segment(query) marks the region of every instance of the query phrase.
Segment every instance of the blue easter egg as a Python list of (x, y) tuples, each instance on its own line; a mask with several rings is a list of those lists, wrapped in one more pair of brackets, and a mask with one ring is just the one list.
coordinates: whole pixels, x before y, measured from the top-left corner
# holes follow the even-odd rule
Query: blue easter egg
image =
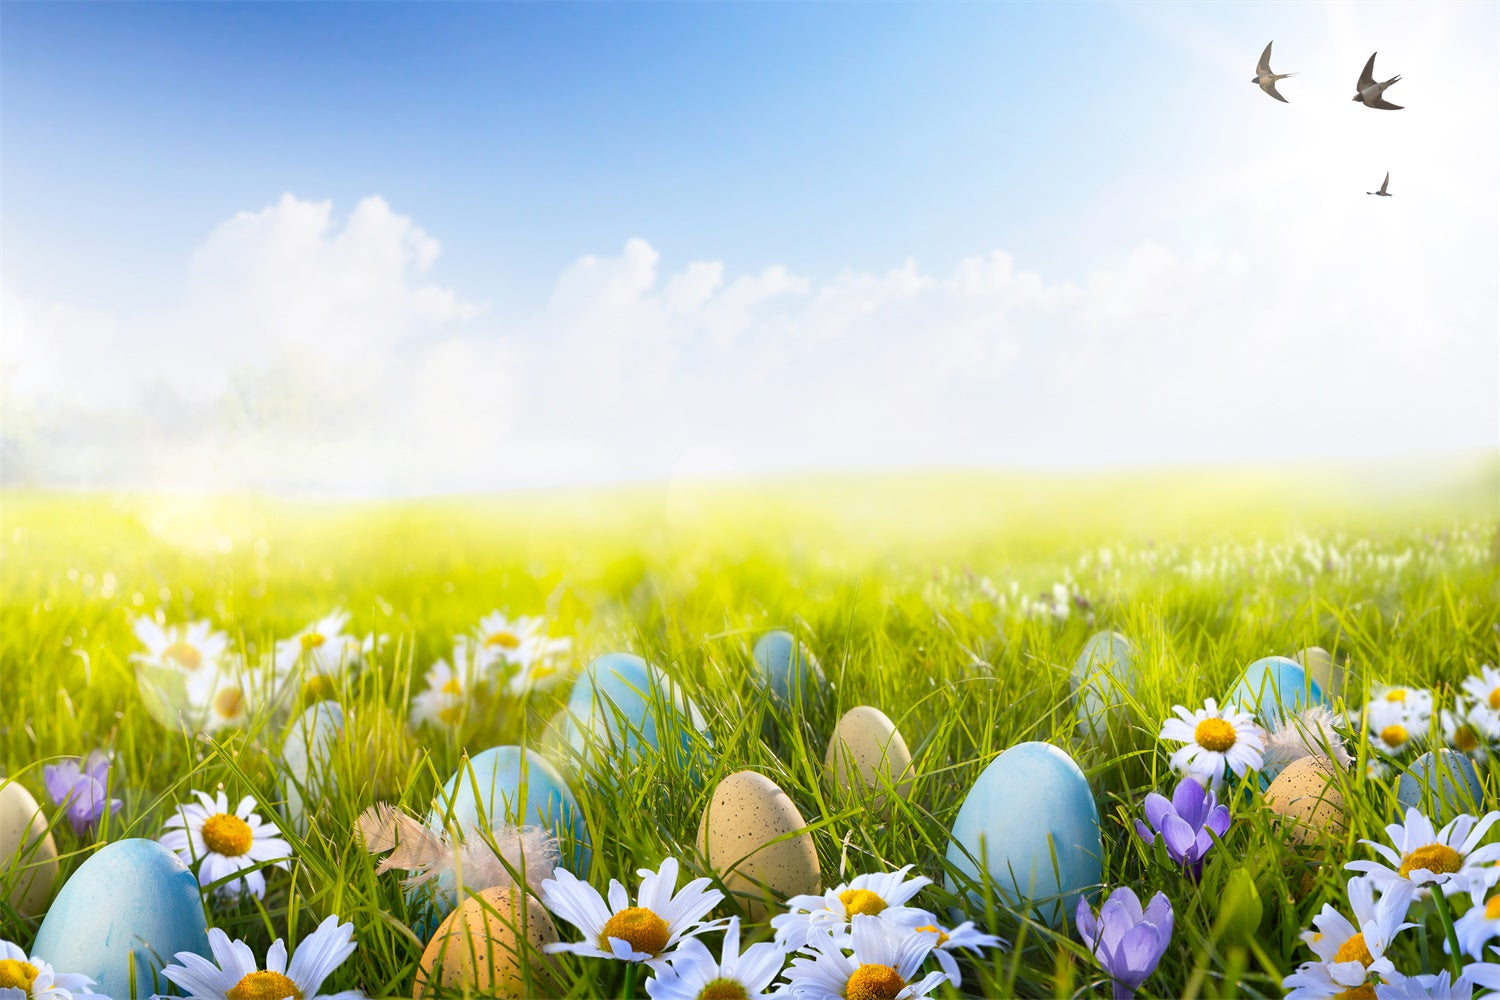
[(335, 702), (321, 701), (307, 708), (289, 728), (283, 746), (283, 760), (288, 773), (285, 783), (287, 816), (300, 833), (305, 833), (307, 826), (304, 810), (304, 795), (315, 804), (322, 799), (326, 784), (333, 777), (328, 772), (329, 757), (333, 746), (344, 730), (344, 713)]
[(118, 841), (103, 847), (82, 864), (62, 888), (46, 914), (31, 951), (60, 971), (88, 976), (96, 980), (95, 992), (118, 999), (171, 992), (172, 984), (158, 973), (179, 951), (211, 956), (198, 880), (182, 860), (155, 841), (137, 838)]
[(788, 632), (777, 629), (761, 637), (754, 647), (753, 658), (762, 677), (776, 697), (787, 703), (806, 698), (822, 689), (826, 680), (819, 665), (807, 650)]
[(598, 755), (637, 758), (643, 745), (653, 750), (660, 750), (659, 733), (676, 734), (683, 758), (691, 756), (695, 731), (706, 736), (706, 724), (698, 708), (666, 674), (637, 655), (614, 653), (596, 658), (574, 682), (567, 704), (567, 739), (574, 753), (586, 761)]
[(1440, 827), (1462, 813), (1478, 816), (1485, 812), (1483, 786), (1473, 763), (1467, 756), (1454, 750), (1444, 748), (1424, 753), (1398, 779), (1396, 794), (1402, 810), (1416, 808)]
[[(1046, 742), (1025, 742), (1008, 749), (995, 758), (978, 777), (955, 818), (947, 854), (949, 865), (977, 883), (993, 885), (1006, 905), (1018, 909), (1029, 899), (1048, 923), (1057, 928), (1073, 912), (1080, 894), (1100, 884), (1102, 873), (1102, 838), (1097, 807), (1085, 775), (1067, 753)], [(946, 879), (950, 891), (959, 891), (952, 871)]]
[(1319, 684), (1307, 675), (1300, 664), (1286, 657), (1272, 656), (1255, 661), (1246, 668), (1227, 700), (1240, 710), (1254, 714), (1261, 725), (1269, 729), (1278, 725), (1290, 715), (1316, 705), (1328, 705)]
[(559, 838), (565, 860), (570, 857), (575, 875), (585, 873), (592, 853), (586, 821), (574, 795), (561, 774), (539, 753), (517, 746), (499, 746), (484, 751), (471, 758), (467, 767), (461, 767), (444, 785), (427, 822), (433, 830), (449, 825), (493, 828), (502, 824), (546, 827)]
[(1076, 713), (1079, 729), (1097, 738), (1106, 732), (1110, 711), (1122, 703), (1134, 685), (1133, 648), (1127, 638), (1118, 632), (1100, 632), (1089, 638), (1074, 665), (1070, 679), (1076, 702)]

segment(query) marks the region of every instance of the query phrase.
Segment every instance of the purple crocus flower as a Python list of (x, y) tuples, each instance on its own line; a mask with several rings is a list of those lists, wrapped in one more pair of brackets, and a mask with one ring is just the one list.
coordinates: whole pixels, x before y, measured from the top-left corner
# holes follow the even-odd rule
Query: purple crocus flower
[(1135, 820), (1136, 833), (1149, 845), (1154, 844), (1156, 833), (1160, 833), (1171, 858), (1186, 869), (1195, 881), (1200, 877), (1204, 857), (1214, 844), (1216, 838), (1222, 838), (1231, 823), (1227, 805), (1217, 804), (1215, 793), (1191, 777), (1184, 777), (1177, 785), (1170, 801), (1155, 791), (1147, 795), (1144, 805), (1147, 822)]
[(1159, 892), (1155, 894), (1144, 912), (1136, 895), (1130, 888), (1122, 886), (1114, 890), (1101, 908), (1096, 918), (1086, 898), (1080, 897), (1075, 914), (1075, 921), (1081, 940), (1088, 946), (1112, 981), (1114, 1000), (1128, 1000), (1155, 969), (1171, 938), (1173, 927), (1173, 913), (1167, 897)]
[(108, 776), (111, 762), (102, 751), (96, 749), (82, 762), (75, 758), (66, 759), (57, 765), (46, 765), (43, 769), (44, 783), (49, 797), (54, 805), (65, 806), (67, 817), (76, 836), (81, 837), (94, 827), (107, 808), (113, 815), (122, 807), (122, 800), (107, 798)]

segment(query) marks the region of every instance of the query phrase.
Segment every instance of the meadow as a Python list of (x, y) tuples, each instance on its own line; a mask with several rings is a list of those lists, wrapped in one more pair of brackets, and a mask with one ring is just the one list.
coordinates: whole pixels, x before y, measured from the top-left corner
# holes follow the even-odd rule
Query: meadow
[[(717, 781), (744, 768), (772, 777), (811, 826), (825, 885), (906, 865), (935, 880), (916, 901), (936, 913), (954, 907), (1007, 944), (963, 960), (964, 987), (942, 986), (936, 996), (1109, 996), (1110, 984), (1069, 921), (1057, 929), (997, 904), (976, 905), (944, 888), (948, 832), (970, 786), (996, 754), (1022, 741), (1048, 741), (1068, 752), (1085, 772), (1102, 820), (1104, 885), (1167, 895), (1176, 930), (1143, 996), (1282, 996), (1282, 980), (1312, 955), (1298, 937), (1326, 902), (1347, 911), (1345, 862), (1367, 858), (1393, 816), (1393, 779), (1365, 773), (1374, 751), (1357, 713), (1373, 686), (1411, 685), (1449, 707), (1465, 678), (1500, 660), (1500, 468), (1493, 460), (1446, 475), (1305, 470), (1081, 477), (926, 475), (632, 487), (496, 497), (373, 502), (11, 492), (0, 496), (0, 768), (44, 803), (42, 767), (101, 748), (112, 754), (111, 791), (124, 805), (84, 836), (52, 818), (64, 879), (104, 842), (155, 837), (195, 788), (250, 796), (293, 848), (289, 871), (267, 869), (264, 900), (207, 901), (209, 922), (262, 955), (275, 938), (302, 939), (329, 913), (353, 923), (357, 949), (322, 988), (409, 997), (424, 941), (394, 873), (379, 876), (356, 831), (357, 816), (380, 800), (422, 815), (463, 755), (506, 743), (545, 749), (568, 686), (523, 697), (490, 690), (448, 727), (407, 724), (426, 671), (489, 612), (544, 616), (549, 635), (570, 639), (570, 670), (607, 651), (633, 651), (669, 673), (702, 710), (713, 745), (707, 765), (688, 766), (669, 752), (569, 776), (592, 835), (592, 865), (578, 874), (601, 891), (615, 877), (635, 891), (637, 870), (676, 856), (690, 875), (712, 875), (695, 855), (696, 827)], [(1357, 763), (1340, 781), (1351, 808), (1345, 830), (1310, 847), (1289, 841), (1248, 784), (1225, 793), (1234, 822), (1196, 881), (1139, 840), (1133, 827), (1148, 791), (1171, 795), (1170, 747), (1157, 737), (1173, 706), (1224, 698), (1249, 662), (1314, 646), (1329, 650), (1346, 679), (1334, 707)], [(390, 638), (331, 693), (357, 720), (332, 754), (333, 784), (304, 832), (282, 818), (284, 713), (256, 713), (243, 725), (200, 736), (164, 729), (145, 710), (136, 680), (134, 622), (210, 620), (250, 662), (337, 608), (350, 612), (349, 633)], [(834, 721), (856, 704), (884, 710), (910, 745), (916, 775), (908, 796), (873, 809), (870, 795), (832, 787), (823, 762)], [(1134, 644), (1139, 681), (1105, 735), (1079, 730), (1068, 675), (1088, 637), (1117, 630)], [(795, 718), (773, 709), (757, 684), (750, 651), (774, 627), (793, 632), (817, 658), (828, 680)], [(646, 995), (623, 962), (558, 955), (567, 997)], [(1393, 945), (1396, 966), (1412, 973), (1444, 968), (1437, 917)], [(1258, 920), (1223, 913), (1233, 873), (1244, 870), (1261, 900)], [(29, 948), (38, 921), (0, 909), (0, 937)], [(1500, 802), (1500, 772), (1479, 755), (1485, 803)], [(1436, 711), (1426, 745), (1443, 742)]]

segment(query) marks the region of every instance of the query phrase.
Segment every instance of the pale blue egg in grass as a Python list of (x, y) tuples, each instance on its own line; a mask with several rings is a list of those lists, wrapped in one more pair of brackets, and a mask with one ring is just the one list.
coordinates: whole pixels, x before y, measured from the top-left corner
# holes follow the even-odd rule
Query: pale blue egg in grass
[(304, 800), (315, 805), (322, 800), (324, 790), (332, 779), (330, 771), (330, 756), (334, 743), (343, 735), (345, 724), (344, 713), (337, 703), (322, 701), (309, 706), (288, 729), (283, 746), (283, 758), (286, 769), (285, 791), (287, 816), (299, 833), (306, 833), (307, 825)]
[(82, 864), (60, 890), (41, 926), (31, 951), (58, 969), (96, 979), (95, 991), (117, 999), (171, 992), (171, 984), (158, 973), (179, 952), (190, 952), (207, 957), (210, 953), (198, 880), (183, 861), (155, 841), (137, 838), (118, 841), (103, 847)]
[[(517, 746), (499, 746), (478, 753), (450, 777), (440, 791), (426, 822), (430, 829), (481, 830), (507, 826), (544, 826), (559, 838), (564, 866), (581, 876), (585, 876), (593, 853), (586, 820), (571, 789), (558, 771), (540, 753)], [(432, 903), (432, 912), (424, 922), (434, 925), (458, 905), (453, 875), (438, 876), (429, 894), (419, 890), (408, 895), (409, 901), (419, 904), (424, 898)]]
[[(1002, 752), (979, 775), (955, 818), (947, 854), (947, 887), (956, 894), (962, 886), (954, 871), (973, 883), (977, 891), (992, 885), (1004, 907), (1018, 911), (1032, 904), (1047, 923), (1056, 928), (1075, 910), (1080, 895), (1101, 884), (1103, 847), (1097, 806), (1084, 773), (1067, 753), (1048, 743), (1027, 741)], [(976, 891), (970, 891), (975, 903), (983, 902)]]
[(757, 641), (752, 654), (760, 676), (774, 695), (784, 703), (791, 704), (814, 697), (826, 686), (826, 679), (816, 659), (790, 632), (776, 629), (764, 635)]
[(1253, 662), (1247, 666), (1226, 701), (1242, 711), (1254, 714), (1259, 724), (1269, 730), (1274, 728), (1291, 715), (1317, 705), (1327, 706), (1327, 701), (1318, 683), (1308, 676), (1300, 664), (1286, 657), (1270, 656)]
[(567, 718), (564, 729), (573, 754), (585, 765), (597, 765), (602, 759), (630, 761), (639, 760), (643, 747), (652, 751), (662, 750), (659, 733), (676, 734), (680, 762), (690, 761), (700, 747), (709, 742), (706, 723), (700, 711), (677, 682), (653, 665), (633, 654), (613, 653), (596, 658), (575, 680), (566, 705)]
[(1486, 811), (1483, 785), (1470, 757), (1451, 749), (1443, 748), (1424, 753), (1399, 775), (1395, 793), (1400, 807), (1399, 821), (1406, 809), (1415, 807), (1440, 827), (1464, 812), (1478, 817)]
[(1093, 635), (1085, 644), (1071, 671), (1070, 684), (1074, 694), (1079, 730), (1097, 739), (1107, 733), (1110, 713), (1123, 704), (1135, 684), (1134, 651), (1129, 639), (1117, 632), (1100, 632)]

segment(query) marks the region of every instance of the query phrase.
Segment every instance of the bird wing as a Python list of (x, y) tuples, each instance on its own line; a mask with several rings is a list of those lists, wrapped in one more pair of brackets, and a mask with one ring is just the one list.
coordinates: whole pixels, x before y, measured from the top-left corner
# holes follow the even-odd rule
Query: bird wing
[(1262, 84), (1262, 88), (1267, 94), (1284, 103), (1289, 103), (1277, 90), (1275, 85), (1276, 81), (1272, 80)]
[(1368, 102), (1368, 106), (1374, 108), (1388, 110), (1399, 110), (1404, 109), (1404, 106), (1397, 106), (1387, 101), (1382, 97), (1378, 97)]
[(1362, 72), (1356, 88), (1362, 91), (1366, 88), (1374, 85), (1373, 72), (1373, 66), (1377, 53), (1372, 53)]
[(1260, 58), (1257, 69), (1258, 75), (1271, 75), (1271, 71), (1269, 63), (1273, 42), (1268, 43)]
[(1389, 181), (1389, 172), (1387, 172), (1380, 188), (1380, 193), (1386, 193)]

